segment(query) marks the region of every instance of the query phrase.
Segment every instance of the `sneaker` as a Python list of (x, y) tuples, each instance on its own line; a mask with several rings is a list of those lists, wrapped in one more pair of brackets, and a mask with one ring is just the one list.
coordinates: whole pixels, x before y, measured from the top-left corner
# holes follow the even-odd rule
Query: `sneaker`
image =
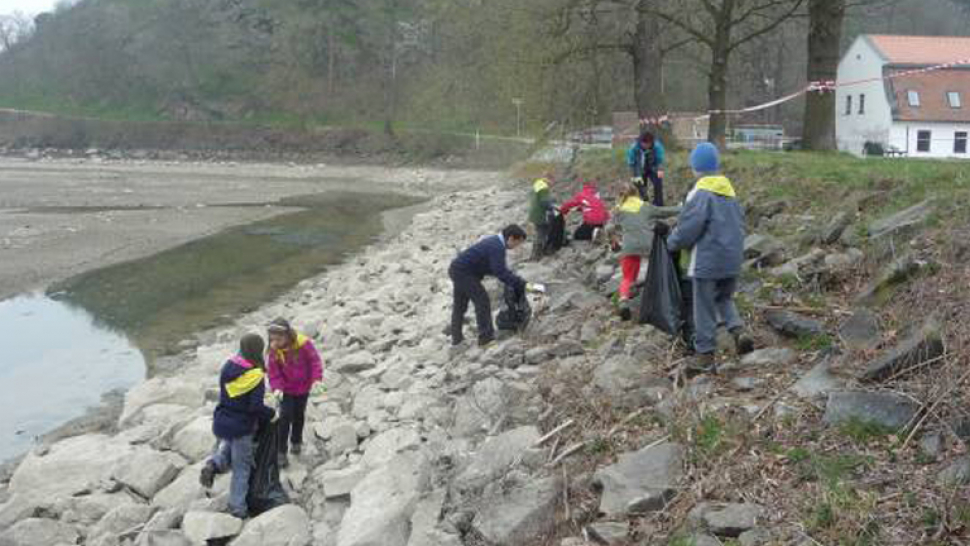
[(736, 351), (739, 355), (745, 355), (754, 351), (754, 341), (746, 333), (743, 328), (736, 328), (731, 333), (734, 339)]
[(485, 348), (491, 345), (495, 340), (495, 334), (487, 336), (480, 337), (478, 343), (478, 347)]
[(248, 514), (246, 510), (229, 509), (229, 515), (236, 518), (241, 520), (245, 520), (248, 518)]
[(302, 451), (302, 444), (300, 443), (293, 443), (292, 445), (291, 443), (290, 454), (291, 452), (294, 456), (298, 456), (301, 455)]
[(704, 374), (717, 374), (716, 362), (714, 353), (700, 353), (695, 356), (689, 361), (685, 367), (684, 374), (689, 379)]
[(211, 489), (214, 484), (215, 475), (217, 474), (217, 470), (214, 464), (210, 461), (205, 464), (201, 470), (199, 481), (202, 486), (207, 489)]

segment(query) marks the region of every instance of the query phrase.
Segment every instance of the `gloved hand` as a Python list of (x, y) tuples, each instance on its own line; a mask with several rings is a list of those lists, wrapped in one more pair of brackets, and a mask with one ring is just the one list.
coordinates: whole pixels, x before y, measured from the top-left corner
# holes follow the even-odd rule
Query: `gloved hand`
[(526, 284), (526, 291), (536, 293), (545, 293), (546, 289), (545, 285), (538, 283), (530, 283), (532, 282)]
[(631, 182), (637, 185), (643, 185), (644, 180), (642, 176), (639, 176), (631, 178)]
[(663, 237), (666, 237), (670, 232), (670, 226), (663, 222), (656, 222), (654, 226), (654, 232), (658, 234)]
[(326, 394), (327, 390), (326, 385), (322, 382), (318, 382), (313, 385), (311, 392), (312, 397), (318, 397)]

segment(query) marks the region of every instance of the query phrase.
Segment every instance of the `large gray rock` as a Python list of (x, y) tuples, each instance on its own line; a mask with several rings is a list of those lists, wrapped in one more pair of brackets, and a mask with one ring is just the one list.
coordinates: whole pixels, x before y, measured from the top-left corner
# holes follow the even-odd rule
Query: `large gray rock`
[(824, 326), (818, 321), (790, 311), (778, 309), (771, 309), (765, 312), (765, 316), (770, 325), (779, 333), (785, 336), (796, 339), (821, 335), (825, 333)]
[(535, 544), (554, 529), (556, 505), (559, 499), (559, 483), (553, 478), (545, 478), (509, 488), (499, 487), (493, 488), (490, 494), (482, 499), (480, 508), (475, 516), (473, 527), (491, 544), (498, 546), (529, 546)]
[(120, 463), (114, 471), (113, 476), (117, 481), (127, 486), (146, 499), (150, 499), (160, 490), (169, 484), (178, 476), (180, 469), (178, 456), (170, 453), (162, 453), (143, 447)]
[(534, 462), (541, 459), (543, 453), (539, 450), (533, 450), (532, 446), (540, 437), (538, 429), (533, 426), (527, 426), (508, 431), (485, 441), (465, 467), (454, 480), (453, 485), (460, 491), (476, 490), (507, 473), (518, 462), (527, 462), (530, 458)]
[(88, 531), (88, 536), (92, 538), (100, 537), (106, 535), (120, 535), (121, 533), (128, 532), (149, 521), (156, 509), (147, 505), (135, 504), (119, 506), (107, 514), (93, 527)]
[(468, 392), (456, 401), (453, 431), (453, 435), (459, 437), (473, 436), (487, 430), (508, 411), (511, 401), (512, 393), (506, 384), (496, 378), (490, 377), (475, 383)]
[(851, 224), (853, 219), (851, 215), (843, 210), (834, 215), (823, 228), (819, 234), (819, 241), (821, 244), (830, 245), (839, 241), (845, 231)]
[(311, 540), (310, 521), (305, 510), (299, 506), (288, 504), (269, 511), (246, 523), (241, 533), (231, 544), (231, 546), (308, 546)]
[(327, 450), (331, 456), (339, 456), (357, 449), (358, 443), (358, 437), (355, 424), (345, 422), (334, 428), (327, 444)]
[(322, 470), (313, 474), (322, 483), (324, 494), (327, 499), (336, 499), (342, 497), (348, 497), (356, 485), (368, 474), (369, 470), (359, 465), (356, 465), (345, 468), (336, 470)]
[(798, 356), (793, 350), (786, 348), (766, 348), (757, 350), (743, 356), (740, 363), (742, 368), (788, 367), (796, 361)]
[(939, 484), (945, 487), (958, 487), (967, 485), (970, 481), (970, 456), (963, 456), (956, 459), (952, 462), (938, 474), (937, 480)]
[(5, 546), (60, 546), (66, 544), (76, 544), (81, 536), (74, 526), (50, 519), (30, 518), (20, 521), (0, 534), (0, 545)]
[(750, 265), (758, 267), (767, 266), (775, 266), (784, 262), (784, 246), (780, 241), (773, 237), (761, 234), (751, 234), (744, 240), (744, 259), (749, 260)]
[(737, 537), (742, 533), (755, 527), (764, 510), (761, 506), (749, 503), (712, 503), (706, 502), (698, 505), (689, 513), (688, 519), (693, 525), (698, 526), (718, 536), (731, 537)]
[(439, 525), (447, 493), (446, 489), (442, 488), (431, 492), (420, 500), (417, 505), (411, 520), (411, 532), (407, 546), (461, 546), (462, 542), (458, 535), (444, 531)]
[[(193, 502), (206, 496), (206, 492), (198, 480), (203, 463), (199, 463), (183, 470), (173, 482), (158, 492), (152, 499), (151, 504), (156, 507), (186, 511)], [(217, 478), (212, 493), (217, 495), (228, 488), (230, 474), (225, 474)]]
[(354, 488), (351, 494), (351, 505), (344, 515), (340, 528), (337, 541), (338, 546), (407, 546), (410, 532), (410, 521), (420, 496), (428, 488), (430, 464), (422, 453), (412, 451), (400, 454), (382, 467), (372, 472)]
[(831, 373), (831, 365), (830, 361), (826, 359), (818, 363), (809, 371), (798, 380), (791, 388), (794, 393), (803, 399), (812, 400), (825, 396), (830, 392), (844, 387), (845, 382)]
[(869, 227), (869, 236), (873, 239), (877, 239), (889, 235), (895, 234), (905, 229), (917, 226), (925, 222), (929, 218), (933, 211), (934, 207), (931, 201), (924, 201), (916, 205), (896, 213), (890, 216), (874, 221)]
[(182, 530), (186, 537), (195, 545), (206, 545), (209, 541), (233, 537), (239, 534), (243, 525), (243, 521), (225, 513), (192, 511), (185, 514), (182, 523)]
[(869, 363), (860, 378), (865, 381), (873, 381), (885, 379), (932, 361), (940, 362), (945, 349), (939, 324), (935, 321), (931, 320), (897, 346), (885, 352)]
[(182, 405), (191, 408), (199, 408), (205, 403), (206, 383), (182, 377), (156, 377), (136, 385), (125, 394), (124, 406), (119, 421), (122, 427), (133, 424), (146, 407), (157, 404)]
[(610, 517), (661, 510), (676, 492), (676, 488), (683, 476), (683, 448), (678, 444), (666, 442), (652, 447), (648, 447), (635, 452), (620, 454), (617, 463), (599, 470), (594, 476), (594, 482), (603, 490), (599, 510)]
[(398, 427), (381, 433), (373, 438), (366, 446), (361, 462), (366, 468), (376, 468), (385, 465), (401, 452), (413, 449), (420, 445), (421, 438), (417, 430), (411, 427)]
[(639, 407), (645, 404), (656, 404), (669, 393), (672, 387), (668, 379), (656, 377), (650, 373), (650, 368), (631, 356), (619, 355), (606, 359), (593, 373), (593, 384), (603, 391), (614, 405), (622, 408)]
[(193, 463), (201, 460), (212, 454), (216, 443), (212, 430), (212, 417), (208, 415), (198, 417), (189, 423), (175, 434), (171, 446)]
[(899, 429), (909, 423), (918, 410), (918, 404), (908, 398), (901, 395), (889, 392), (874, 392), (846, 390), (830, 392), (823, 420), (828, 424), (835, 425), (853, 421), (868, 423), (895, 430)]
[(11, 480), (9, 489), (12, 494), (19, 494), (25, 499), (53, 499), (72, 496), (76, 493), (88, 490), (110, 477), (113, 469), (133, 452), (133, 448), (125, 442), (104, 435), (94, 434), (65, 439), (55, 444), (43, 455), (34, 452), (28, 455), (18, 467)]
[(875, 314), (868, 310), (864, 309), (860, 309), (852, 314), (839, 328), (839, 335), (845, 345), (851, 350), (858, 351), (862, 351), (870, 349), (876, 346), (880, 340), (880, 334), (878, 318)]
[(908, 254), (884, 266), (857, 296), (857, 301), (862, 304), (872, 304), (883, 300), (889, 296), (895, 287), (906, 282), (931, 266), (929, 262), (921, 261)]
[(375, 368), (377, 364), (375, 357), (369, 351), (359, 351), (340, 359), (335, 365), (335, 370), (342, 374), (357, 374)]
[(629, 522), (597, 522), (591, 524), (586, 528), (590, 536), (596, 543), (608, 546), (623, 546), (628, 544), (628, 538), (630, 530), (630, 526)]

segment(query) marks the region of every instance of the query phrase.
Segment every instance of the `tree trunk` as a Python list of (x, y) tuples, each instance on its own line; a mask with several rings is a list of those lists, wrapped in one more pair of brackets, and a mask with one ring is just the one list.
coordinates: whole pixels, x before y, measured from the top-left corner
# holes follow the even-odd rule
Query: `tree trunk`
[(712, 59), (709, 77), (708, 93), (709, 107), (711, 111), (708, 140), (722, 150), (726, 149), (727, 116), (724, 112), (727, 107), (728, 62), (731, 49), (731, 38), (732, 20), (734, 13), (735, 0), (724, 0), (715, 22), (715, 34), (711, 49), (712, 53)]
[[(649, 0), (639, 0), (637, 7), (637, 22), (630, 52), (632, 58), (634, 82), (634, 99), (639, 119), (644, 120), (656, 119), (666, 113), (666, 103), (664, 94), (662, 77), (663, 55), (659, 38), (661, 30), (660, 19), (650, 16), (647, 9)], [(654, 123), (641, 123), (641, 130), (648, 128), (661, 136), (665, 143), (669, 143), (670, 137), (661, 125)]]
[[(809, 9), (808, 55), (807, 76), (809, 82), (822, 81), (834, 81), (837, 76), (843, 20), (845, 13), (845, 0), (810, 0)], [(809, 92), (806, 98), (802, 137), (804, 149), (815, 150), (837, 150), (835, 130), (836, 96), (832, 90), (823, 92)]]

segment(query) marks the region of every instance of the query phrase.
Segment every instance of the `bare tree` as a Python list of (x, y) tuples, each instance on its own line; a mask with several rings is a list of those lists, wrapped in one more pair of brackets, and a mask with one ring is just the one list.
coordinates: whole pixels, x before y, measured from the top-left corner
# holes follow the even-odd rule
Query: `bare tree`
[(21, 12), (14, 12), (13, 14), (7, 15), (0, 15), (0, 52), (13, 49), (17, 44), (22, 42), (29, 38), (33, 33), (34, 27), (32, 20)]
[(709, 50), (711, 56), (708, 72), (708, 106), (712, 113), (710, 120), (709, 140), (723, 148), (725, 144), (727, 125), (727, 94), (729, 63), (731, 54), (740, 46), (772, 31), (795, 14), (805, 0), (691, 0), (679, 3), (676, 9), (664, 9), (653, 3), (649, 3), (650, 12), (682, 31)]

